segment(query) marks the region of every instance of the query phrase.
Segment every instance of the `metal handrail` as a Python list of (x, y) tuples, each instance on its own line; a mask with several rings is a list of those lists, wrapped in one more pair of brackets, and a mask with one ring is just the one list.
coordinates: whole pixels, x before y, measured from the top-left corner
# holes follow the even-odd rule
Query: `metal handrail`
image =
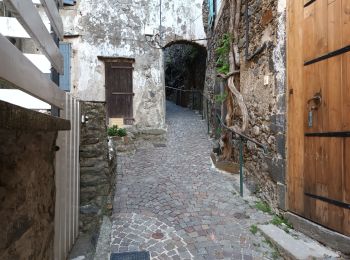
[(255, 144), (260, 147), (264, 150), (264, 153), (267, 153), (268, 151), (268, 150), (265, 144), (260, 143), (253, 139), (245, 135), (230, 128), (226, 126), (223, 122), (221, 118), (217, 113), (216, 115), (222, 127), (235, 134), (239, 136), (239, 137), (249, 141)]
[(264, 154), (267, 154), (268, 152), (268, 148), (264, 145), (247, 136), (232, 129), (226, 126), (222, 120), (220, 116), (221, 115), (216, 114), (217, 119), (218, 118), (220, 125), (224, 128), (237, 136), (239, 137), (233, 139), (239, 140), (239, 152), (240, 176), (240, 196), (243, 197), (243, 184), (244, 176), (243, 172), (244, 160), (244, 156), (243, 143), (247, 141), (249, 141), (253, 143), (262, 148), (263, 148), (264, 152)]
[(202, 91), (194, 89), (185, 89), (177, 88), (166, 86), (164, 87), (170, 89), (171, 89), (182, 92), (195, 92), (199, 93), (203, 95), (202, 92)]

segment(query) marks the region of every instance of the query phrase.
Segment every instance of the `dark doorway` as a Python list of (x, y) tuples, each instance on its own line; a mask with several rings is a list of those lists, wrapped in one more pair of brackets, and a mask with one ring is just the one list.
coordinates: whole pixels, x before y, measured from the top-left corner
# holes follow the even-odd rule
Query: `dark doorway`
[(133, 88), (133, 64), (134, 60), (128, 59), (119, 59), (121, 60), (105, 61), (106, 85), (107, 116), (109, 119), (116, 118), (123, 118), (125, 124), (132, 124), (133, 120), (133, 95), (134, 97)]
[(202, 110), (202, 95), (204, 87), (206, 67), (207, 52), (205, 47), (191, 42), (178, 42), (170, 45), (164, 49), (164, 58), (166, 94), (167, 100), (171, 101), (181, 106), (197, 110)]

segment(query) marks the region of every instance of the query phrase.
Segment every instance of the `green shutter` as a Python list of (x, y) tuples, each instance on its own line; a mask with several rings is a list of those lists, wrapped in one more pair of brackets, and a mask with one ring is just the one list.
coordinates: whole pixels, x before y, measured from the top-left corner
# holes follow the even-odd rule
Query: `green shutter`
[(208, 0), (209, 13), (208, 22), (209, 26), (212, 27), (215, 19), (215, 13), (214, 0)]
[(69, 92), (70, 92), (71, 88), (71, 44), (66, 42), (60, 42), (59, 47), (60, 50), (62, 55), (64, 58), (64, 74), (62, 75), (60, 75), (59, 86), (62, 90)]

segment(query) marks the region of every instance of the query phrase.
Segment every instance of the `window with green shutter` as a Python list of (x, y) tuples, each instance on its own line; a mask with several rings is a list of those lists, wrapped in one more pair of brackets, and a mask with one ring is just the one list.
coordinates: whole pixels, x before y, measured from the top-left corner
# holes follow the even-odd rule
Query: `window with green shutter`
[(69, 92), (70, 92), (71, 88), (71, 44), (66, 42), (60, 42), (59, 47), (60, 50), (62, 55), (64, 58), (64, 74), (62, 75), (60, 75), (59, 83), (59, 87), (63, 90)]
[(208, 0), (209, 13), (208, 22), (209, 26), (212, 27), (214, 23), (215, 19), (215, 5), (214, 0)]

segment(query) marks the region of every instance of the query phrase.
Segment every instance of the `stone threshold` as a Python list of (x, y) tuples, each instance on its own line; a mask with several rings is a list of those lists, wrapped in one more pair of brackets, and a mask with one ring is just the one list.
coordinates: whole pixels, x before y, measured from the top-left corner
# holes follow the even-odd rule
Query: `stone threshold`
[(265, 225), (259, 225), (258, 228), (266, 238), (269, 241), (274, 245), (282, 256), (286, 259), (300, 260), (317, 259), (340, 259), (341, 256), (337, 253), (327, 248), (315, 241), (298, 232), (291, 230), (288, 233), (280, 228), (276, 226), (271, 224)]
[(334, 249), (343, 253), (343, 254), (350, 255), (350, 238), (344, 235), (334, 231), (328, 229), (308, 220), (290, 212), (286, 212), (285, 217), (288, 219), (295, 229), (320, 242)]
[(2, 101), (0, 101), (0, 128), (4, 129), (13, 130), (20, 130), (33, 132), (38, 131), (46, 131), (50, 132), (64, 130), (71, 130), (71, 125), (69, 120), (67, 120), (52, 116), (28, 109), (24, 108)]

